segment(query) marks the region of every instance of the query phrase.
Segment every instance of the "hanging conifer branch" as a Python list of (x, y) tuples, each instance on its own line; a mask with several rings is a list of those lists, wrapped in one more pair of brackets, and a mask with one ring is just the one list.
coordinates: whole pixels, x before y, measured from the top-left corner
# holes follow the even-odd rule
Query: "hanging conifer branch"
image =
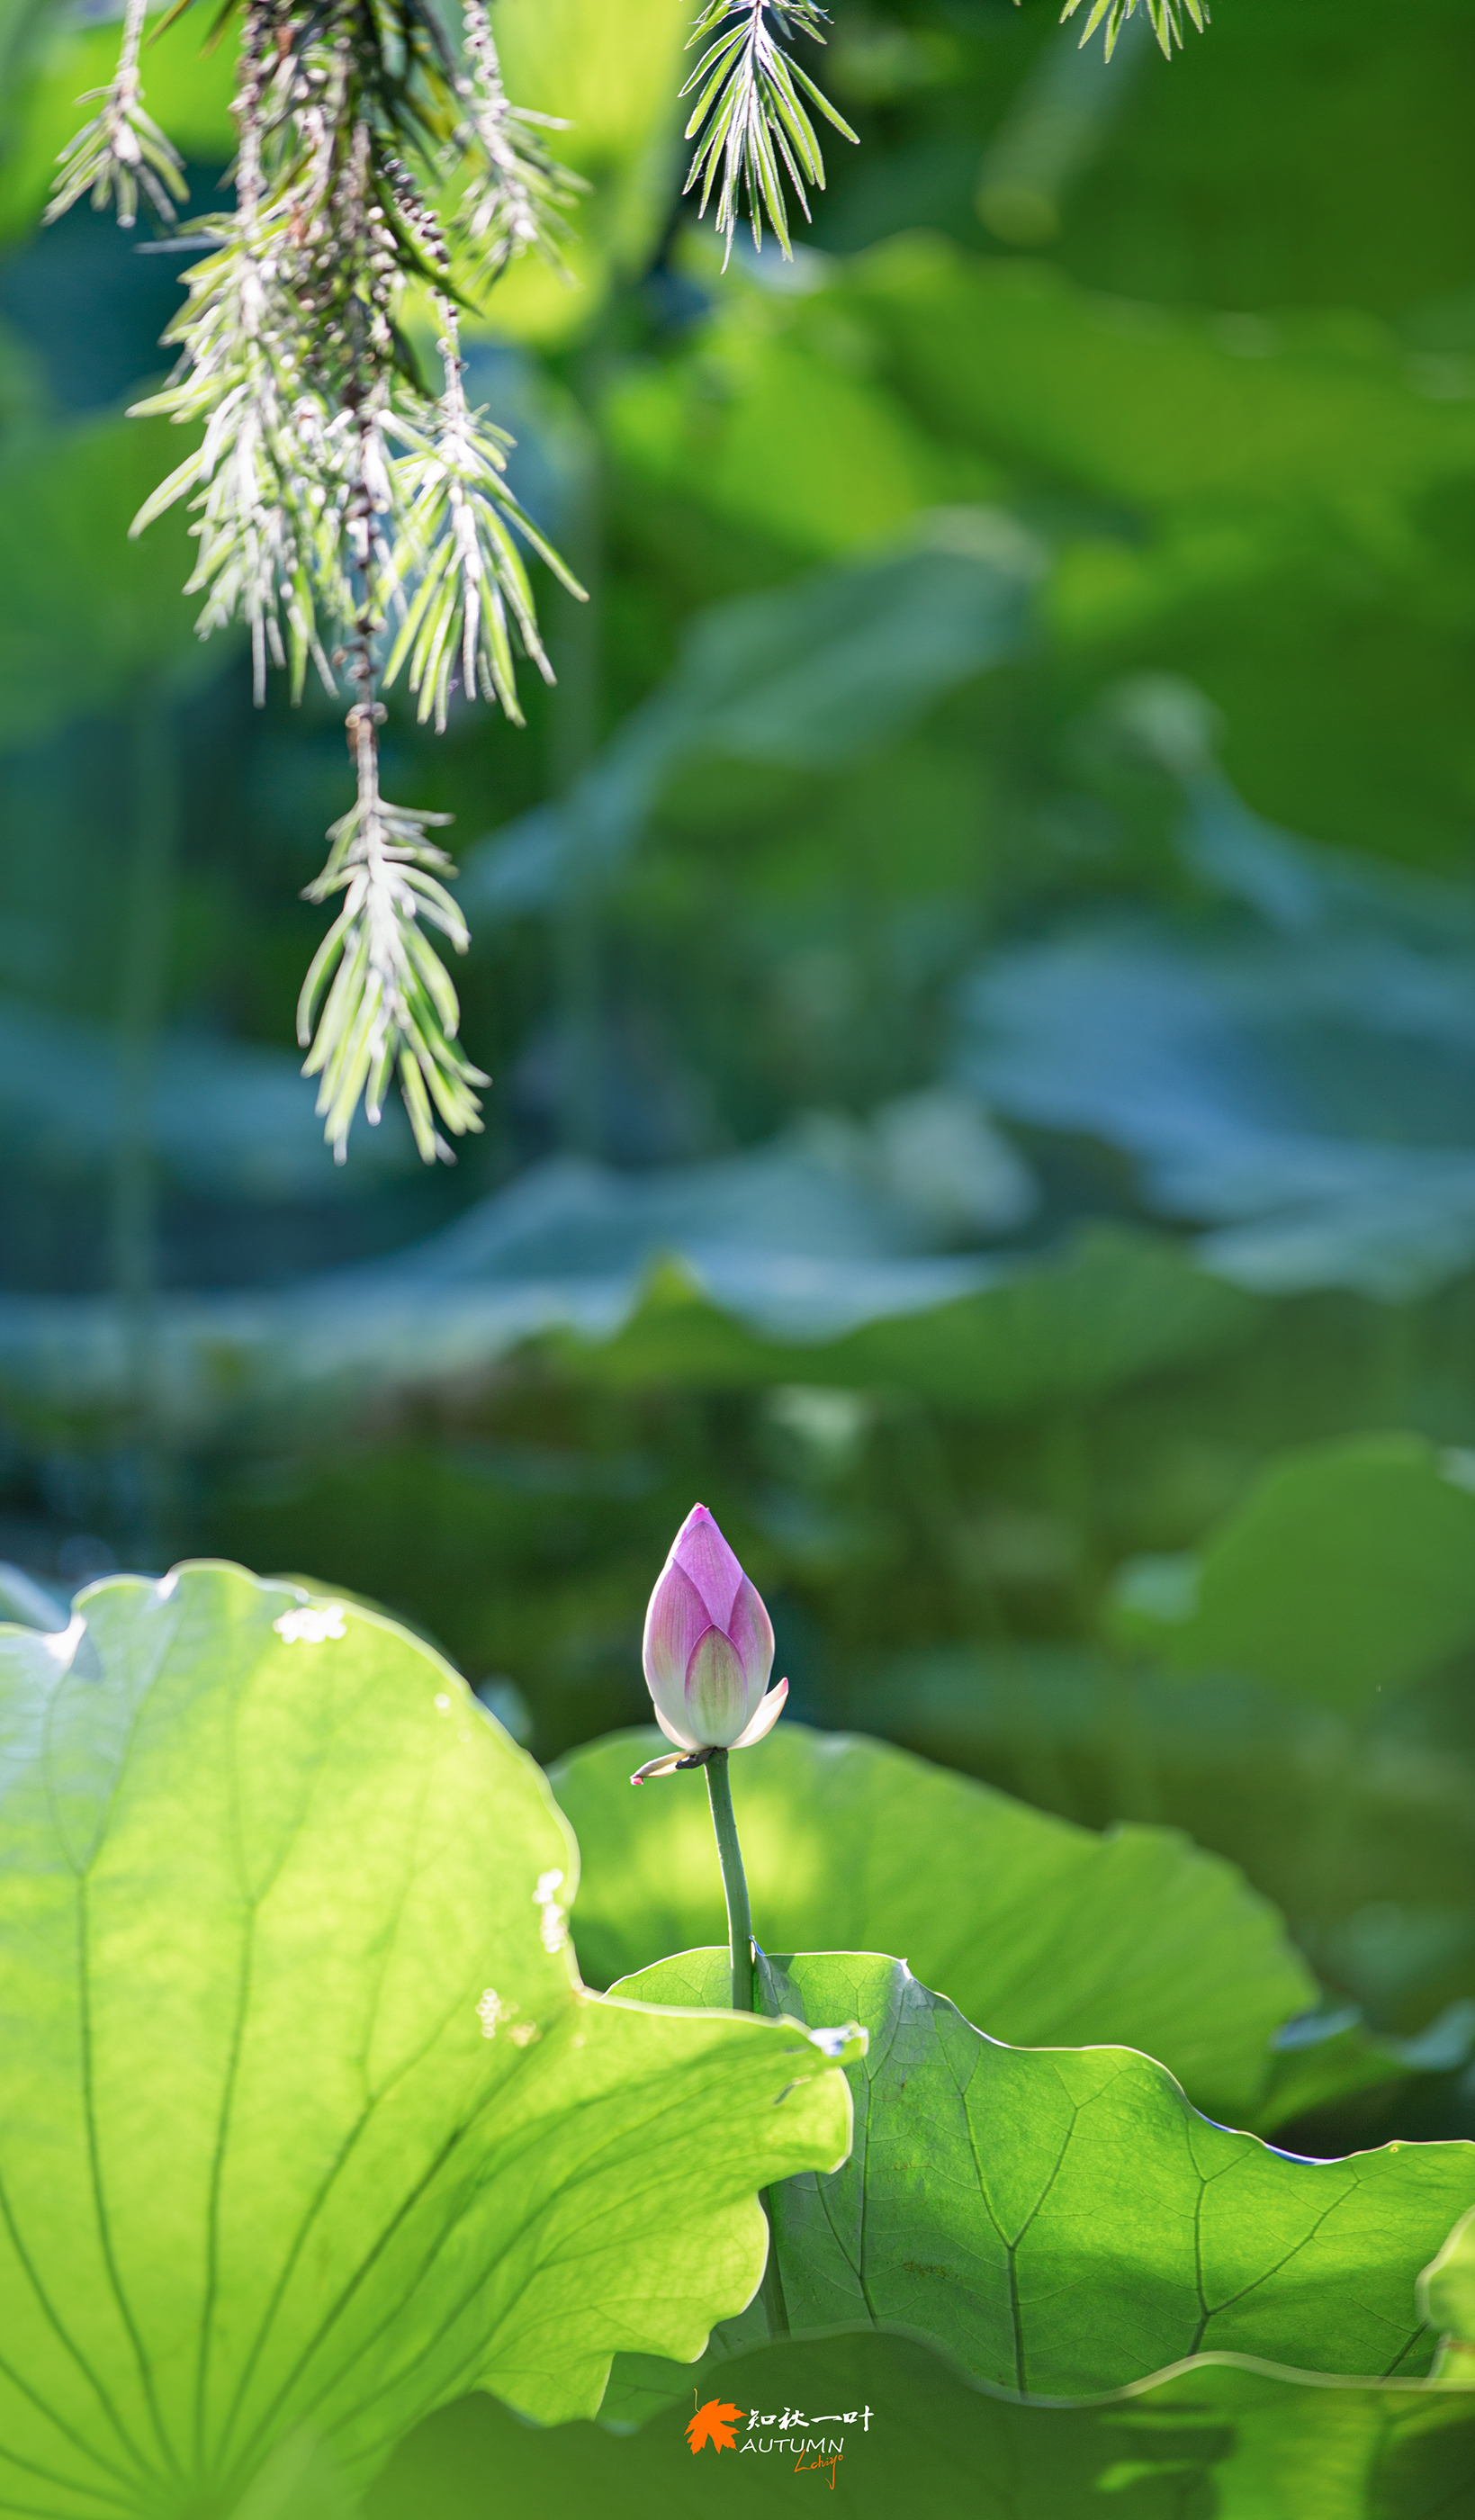
[(459, 953), (469, 943), (465, 922), (442, 878), (456, 872), (447, 854), (425, 838), (426, 830), (450, 818), (394, 808), (380, 793), (377, 732), (383, 706), (367, 698), (350, 709), (347, 724), (357, 771), (356, 804), (330, 830), (331, 857), (305, 897), (319, 903), (342, 891), (344, 902), (303, 983), (297, 1013), (298, 1042), (309, 1051), (303, 1072), (321, 1077), (317, 1107), (337, 1159), (344, 1160), (348, 1132), (361, 1101), (371, 1124), (379, 1121), (386, 1087), (397, 1077), (423, 1159), (450, 1158), (450, 1149), (436, 1126), (437, 1114), (454, 1136), (481, 1129), (476, 1087), (490, 1081), (459, 1050), (459, 1001), (444, 965), (425, 934), (425, 922), (439, 928)]
[(338, 562), (337, 500), (328, 456), (330, 403), (308, 343), (311, 256), (305, 242), (315, 205), (308, 174), (268, 187), (263, 161), (270, 95), (283, 84), (274, 0), (253, 0), (246, 14), (233, 109), (240, 135), (234, 217), (195, 228), (217, 247), (187, 276), (188, 302), (164, 337), (183, 352), (175, 378), (162, 392), (136, 405), (134, 413), (203, 425), (201, 441), (151, 497), (132, 523), (135, 536), (180, 499), (191, 498), (200, 555), (185, 591), (206, 596), (197, 626), (201, 637), (240, 618), (250, 630), (256, 703), (264, 700), (267, 664), (290, 665), (294, 699), (311, 658), (329, 689), (335, 688), (319, 624), (325, 602), (330, 623), (342, 612), (344, 589)]
[(463, 192), (453, 222), (453, 234), (464, 243), (484, 283), (499, 277), (509, 260), (530, 248), (559, 270), (564, 269), (560, 248), (571, 233), (565, 212), (587, 184), (552, 158), (539, 132), (568, 127), (559, 119), (513, 106), (506, 95), (491, 23), (483, 0), (463, 0), (463, 22), (468, 68), (457, 86), (489, 175)]
[(697, 140), (685, 191), (700, 186), (699, 212), (704, 214), (716, 189), (716, 226), (731, 252), (743, 189), (755, 246), (760, 247), (765, 213), (786, 259), (792, 256), (781, 169), (786, 173), (801, 210), (809, 217), (807, 186), (824, 190), (826, 178), (821, 146), (803, 100), (807, 98), (842, 136), (854, 143), (858, 136), (776, 37), (799, 34), (823, 44), (827, 12), (809, 0), (710, 0), (697, 19), (691, 40), (693, 46), (712, 37), (681, 94), (697, 94), (685, 136)]
[[(1209, 23), (1208, 0), (1092, 0), (1089, 18), (1080, 38), (1083, 47), (1105, 21), (1104, 48), (1109, 61), (1124, 23), (1135, 15), (1139, 6), (1143, 7), (1163, 54), (1170, 59), (1175, 46), (1182, 47), (1184, 16), (1202, 33)], [(1062, 23), (1070, 20), (1082, 5), (1082, 0), (1066, 0), (1061, 12)]]
[[(486, 0), (460, 0), (459, 38), (447, 35), (443, 0), (245, 0), (234, 112), (239, 130), (235, 210), (187, 229), (206, 249), (188, 275), (188, 301), (168, 335), (181, 356), (168, 385), (137, 408), (200, 428), (200, 441), (140, 511), (135, 532), (181, 500), (192, 510), (201, 634), (239, 620), (249, 630), (258, 700), (269, 665), (286, 666), (297, 696), (310, 663), (332, 691), (347, 685), (357, 800), (330, 832), (331, 855), (309, 897), (344, 899), (302, 993), (301, 1022), (329, 1137), (341, 1157), (358, 1107), (377, 1121), (388, 1080), (397, 1076), (425, 1157), (479, 1122), (474, 1086), (485, 1081), (457, 1047), (457, 997), (425, 925), (464, 951), (467, 931), (444, 884), (451, 862), (425, 834), (439, 818), (384, 803), (379, 788), (380, 693), (403, 675), (423, 718), (443, 729), (455, 695), (491, 702), (518, 721), (517, 657), (553, 679), (538, 628), (528, 555), (582, 592), (509, 489), (507, 434), (466, 400), (459, 320), (516, 256), (533, 250), (560, 270), (571, 203), (584, 185), (551, 156), (547, 135), (564, 126), (509, 100)], [(790, 252), (789, 204), (826, 181), (815, 117), (857, 137), (788, 48), (797, 36), (823, 43), (827, 15), (817, 0), (699, 0), (688, 136), (696, 143), (687, 183), (731, 248), (739, 215)], [(87, 195), (131, 225), (141, 196), (164, 223), (186, 196), (179, 155), (143, 111), (140, 55), (148, 0), (128, 0), (117, 70), (93, 118), (62, 156), (50, 218)], [(1107, 56), (1140, 8), (1166, 55), (1208, 22), (1207, 0), (1063, 0), (1063, 21), (1086, 9), (1083, 43), (1103, 26)], [(425, 388), (398, 325), (403, 296), (413, 287), (435, 309), (442, 373), (438, 392)]]
[(513, 722), (522, 723), (515, 683), (514, 642), (550, 683), (554, 675), (539, 636), (533, 598), (517, 538), (540, 556), (571, 593), (580, 593), (577, 582), (512, 495), (504, 478), (511, 438), (466, 405), (456, 312), (449, 299), (438, 297), (445, 390), (426, 418), (399, 408), (386, 426), (406, 451), (396, 464), (396, 482), (403, 504), (395, 560), (395, 595), (406, 599), (383, 679), (387, 688), (407, 661), (422, 723), (433, 713), (437, 731), (444, 730), (453, 686), (499, 702)]
[[(518, 721), (517, 655), (549, 679), (525, 553), (582, 593), (507, 485), (508, 436), (466, 400), (458, 314), (527, 250), (561, 270), (569, 207), (583, 184), (551, 156), (545, 134), (564, 126), (509, 101), (486, 0), (460, 0), (460, 42), (450, 41), (436, 0), (245, 0), (236, 90), (236, 208), (184, 231), (208, 248), (187, 276), (187, 302), (166, 337), (181, 355), (166, 388), (135, 408), (201, 428), (200, 442), (139, 511), (133, 532), (186, 501), (199, 550), (187, 590), (202, 597), (200, 635), (240, 620), (249, 632), (258, 702), (271, 665), (288, 668), (295, 698), (311, 663), (332, 692), (347, 683), (357, 800), (330, 832), (330, 858), (309, 898), (345, 897), (304, 985), (298, 1019), (328, 1136), (341, 1159), (359, 1107), (377, 1122), (389, 1079), (397, 1075), (423, 1155), (449, 1156), (447, 1138), (479, 1126), (475, 1070), (457, 1047), (457, 997), (425, 924), (464, 951), (468, 932), (443, 882), (452, 865), (425, 833), (441, 818), (385, 804), (379, 788), (380, 692), (403, 672), (424, 718), (444, 728), (454, 694), (494, 703)], [(784, 46), (797, 36), (824, 42), (820, 0), (702, 0), (691, 42), (704, 48), (686, 88), (695, 148), (687, 182), (731, 247), (740, 213), (791, 252), (784, 179), (804, 212), (826, 170), (811, 109), (850, 141), (857, 136)], [(144, 112), (139, 63), (148, 0), (128, 0), (117, 69), (97, 113), (63, 154), (48, 218), (88, 195), (131, 226), (141, 194), (164, 224), (187, 196), (179, 155)], [(1206, 0), (1092, 0), (1083, 42), (1104, 22), (1107, 53), (1140, 5), (1166, 53), (1207, 20)], [(397, 325), (408, 288), (425, 292), (437, 315), (442, 385), (427, 392)]]
[[(200, 442), (140, 510), (134, 532), (183, 500), (199, 548), (188, 590), (202, 597), (201, 635), (239, 620), (249, 630), (258, 701), (269, 664), (288, 668), (295, 698), (311, 662), (330, 691), (347, 685), (357, 801), (330, 832), (330, 859), (308, 897), (343, 903), (305, 984), (298, 1017), (328, 1137), (340, 1160), (358, 1108), (377, 1122), (388, 1082), (398, 1080), (423, 1156), (450, 1158), (449, 1139), (480, 1126), (474, 1086), (486, 1081), (457, 1048), (457, 995), (425, 928), (465, 951), (468, 933), (443, 881), (455, 869), (425, 833), (439, 818), (386, 804), (379, 792), (380, 684), (406, 669), (423, 713), (444, 726), (454, 692), (498, 704), (517, 720), (516, 654), (549, 674), (523, 552), (544, 560), (576, 595), (581, 591), (507, 487), (508, 438), (465, 402), (457, 313), (525, 250), (558, 260), (577, 181), (549, 157), (535, 117), (509, 103), (483, 0), (466, 0), (462, 51), (450, 46), (430, 0), (247, 0), (233, 109), (239, 131), (235, 211), (186, 230), (209, 248), (187, 277), (188, 300), (167, 336), (181, 355), (169, 384), (136, 408), (201, 428)], [(103, 113), (67, 155), (57, 208), (88, 190), (133, 215), (124, 180), (136, 118), (143, 0), (131, 0), (119, 68)], [(412, 285), (431, 293), (441, 333), (442, 391), (427, 394), (398, 326), (400, 300)], [(430, 204), (457, 187), (444, 228)]]
[(177, 204), (188, 198), (182, 162), (171, 143), (144, 110), (139, 59), (148, 0), (128, 0), (118, 67), (109, 87), (84, 93), (78, 103), (100, 103), (100, 112), (77, 133), (63, 154), (44, 220), (54, 222), (89, 192), (95, 209), (116, 202), (117, 224), (126, 228), (135, 224), (140, 188), (163, 224), (174, 221)]

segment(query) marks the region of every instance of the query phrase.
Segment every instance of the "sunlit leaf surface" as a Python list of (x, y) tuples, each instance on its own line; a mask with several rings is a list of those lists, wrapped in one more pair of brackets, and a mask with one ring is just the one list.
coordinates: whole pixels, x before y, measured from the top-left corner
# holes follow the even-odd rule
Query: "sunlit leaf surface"
[[(1111, 2389), (1198, 2353), (1238, 2353), (1319, 2372), (1420, 2376), (1437, 2343), (1414, 2300), (1418, 2273), (1475, 2192), (1475, 2147), (1464, 2143), (1396, 2144), (1342, 2160), (1305, 2161), (1199, 2118), (1163, 2068), (1122, 2048), (1022, 2049), (995, 2045), (895, 1960), (869, 1954), (822, 1954), (776, 1960), (770, 2002), (831, 2021), (853, 2016), (871, 2031), (870, 2052), (850, 2070), (857, 2093), (855, 2154), (838, 2175), (790, 2181), (772, 2200), (785, 2317), (796, 2332), (863, 2318), (902, 2323), (935, 2338), (980, 2378), (1030, 2394), (1058, 2398)], [(707, 1951), (661, 1963), (621, 1984), (642, 2000), (724, 2001), (727, 1954)], [(616, 2365), (607, 2411), (621, 2410), (624, 2366)], [(768, 2314), (756, 2303), (739, 2333), (754, 2338)], [(631, 2375), (635, 2389), (650, 2382), (644, 2362)]]
[(93, 1589), (65, 1636), (0, 1633), (6, 1866), (0, 1884), (0, 2002), (9, 2060), (0, 2124), (0, 2275), (8, 2308), (0, 2362), (0, 2507), (74, 2520), (194, 2511), (240, 2494), (267, 2456), (304, 2431), (351, 2477), (372, 2471), (415, 2418), (470, 2385), (487, 2385), (545, 2421), (595, 2410), (612, 2351), (639, 2338), (681, 2357), (752, 2294), (765, 2255), (759, 2185), (845, 2154), (850, 2107), (842, 2078), (792, 2026), (641, 2012), (583, 1993), (562, 1925), (577, 1856), (540, 1777), (439, 1659), (386, 1620), (205, 1563), (153, 1586), (127, 1579)]
[[(1169, 1830), (1128, 1825), (1099, 1837), (880, 1742), (816, 1732), (786, 1720), (757, 1751), (732, 1761), (732, 1784), (757, 1933), (764, 1947), (788, 1948), (801, 1925), (827, 1950), (892, 1948), (991, 2036), (1020, 2046), (1116, 2045), (1140, 2048), (1167, 2064), (1205, 2111), (1243, 2118), (1270, 2079), (1272, 2033), (1316, 2001), (1316, 1984), (1274, 1912), (1230, 1868)], [(726, 1928), (703, 1779), (693, 1773), (632, 1791), (629, 1774), (658, 1743), (644, 1732), (620, 1734), (573, 1753), (552, 1773), (555, 1791), (580, 1841), (582, 1877), (573, 1922), (583, 1968), (603, 1982), (717, 1938)]]

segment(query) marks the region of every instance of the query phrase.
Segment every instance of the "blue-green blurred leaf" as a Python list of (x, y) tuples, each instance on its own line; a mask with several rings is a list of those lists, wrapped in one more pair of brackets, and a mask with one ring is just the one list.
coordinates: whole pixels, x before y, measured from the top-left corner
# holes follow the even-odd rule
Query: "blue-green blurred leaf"
[(1217, 920), (1108, 915), (997, 956), (980, 970), (967, 996), (962, 1072), (1006, 1114), (1047, 1129), (1099, 1137), (1137, 1158), (1142, 1194), (1161, 1213), (1217, 1227), (1198, 1245), (1205, 1266), (1266, 1294), (1336, 1285), (1391, 1300), (1411, 1298), (1464, 1268), (1475, 1251), (1475, 951), (1469, 905), (1450, 888), (1418, 883), (1266, 831), (1221, 785), (1201, 788), (1184, 845), (1189, 871), (1227, 903)]
[[(292, 1052), (252, 1043), (171, 1034), (158, 1047), (148, 1123), (153, 1146), (166, 1176), (214, 1194), (246, 1199), (338, 1197), (355, 1187), (325, 1151), (311, 1093)], [(0, 1139), (9, 1159), (53, 1181), (97, 1172), (115, 1143), (119, 1123), (116, 1036), (9, 998), (0, 1000)], [(391, 1104), (381, 1125), (356, 1146), (359, 1193), (389, 1173), (413, 1171), (417, 1156), (401, 1114)]]
[(566, 806), (548, 806), (468, 855), (460, 896), (469, 916), (547, 909), (570, 880), (603, 876), (636, 845), (664, 779), (688, 760), (763, 762), (795, 769), (834, 771), (895, 741), (949, 691), (1019, 651), (1027, 634), (1029, 598), (1044, 562), (1033, 539), (1001, 514), (964, 511), (932, 517), (907, 549), (802, 579), (795, 585), (724, 607), (695, 622), (675, 675), (625, 722)]
[(1291, 1696), (1356, 1712), (1400, 1689), (1475, 1639), (1475, 1461), (1465, 1454), (1444, 1454), (1420, 1437), (1393, 1435), (1343, 1440), (1280, 1458), (1270, 1465), (1184, 1569), (1176, 1598), (1155, 1598), (1130, 1568), (1117, 1596), (1116, 1624), (1122, 1634), (1174, 1671), (1242, 1673)]

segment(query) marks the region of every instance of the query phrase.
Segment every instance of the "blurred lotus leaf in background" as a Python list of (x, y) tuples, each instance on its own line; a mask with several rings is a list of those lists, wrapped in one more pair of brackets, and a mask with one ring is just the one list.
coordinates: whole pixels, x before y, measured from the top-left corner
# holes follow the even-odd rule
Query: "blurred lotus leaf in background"
[[(949, 2356), (899, 2330), (837, 2327), (826, 2335), (710, 2356), (696, 2369), (697, 2385), (767, 2412), (793, 2407), (887, 2410), (846, 2446), (846, 2492), (862, 2520), (879, 2520), (918, 2494), (934, 2508), (967, 2507), (986, 2520), (1054, 2520), (1107, 2496), (1134, 2520), (1176, 2520), (1188, 2493), (1213, 2494), (1226, 2520), (1363, 2520), (1397, 2511), (1400, 2520), (1440, 2520), (1475, 2481), (1475, 2400), (1469, 2390), (1414, 2381), (1364, 2383), (1293, 2376), (1229, 2357), (1205, 2357), (1166, 2375), (1081, 2406), (1039, 2407), (969, 2379)], [(370, 2520), (409, 2520), (428, 2504), (448, 2520), (472, 2520), (484, 2505), (486, 2474), (495, 2471), (510, 2520), (533, 2520), (553, 2502), (574, 2507), (596, 2496), (612, 2520), (638, 2520), (655, 2498), (680, 2520), (772, 2508), (773, 2480), (757, 2460), (688, 2458), (687, 2403), (646, 2406), (639, 2428), (625, 2435), (587, 2425), (535, 2434), (487, 2398), (466, 2398), (413, 2434), (369, 2498)]]
[(1280, 1458), (1193, 1557), (1130, 1562), (1119, 1576), (1113, 1610), (1118, 1631), (1178, 1672), (1241, 1672), (1286, 1694), (1360, 1712), (1380, 1694), (1396, 1692), (1475, 1641), (1475, 1460), (1463, 1453), (1442, 1455), (1416, 1437), (1393, 1436), (1340, 1442)]

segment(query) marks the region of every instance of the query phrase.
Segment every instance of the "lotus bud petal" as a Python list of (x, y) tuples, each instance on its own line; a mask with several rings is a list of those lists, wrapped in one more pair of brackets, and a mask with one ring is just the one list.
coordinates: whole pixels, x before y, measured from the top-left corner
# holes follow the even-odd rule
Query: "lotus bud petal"
[(716, 1627), (707, 1627), (693, 1652), (686, 1676), (686, 1702), (688, 1719), (700, 1744), (731, 1745), (747, 1722), (747, 1688), (742, 1662), (729, 1638)]
[(784, 1677), (765, 1696), (733, 1747), (747, 1747), (753, 1745), (767, 1734), (782, 1711), (788, 1691), (788, 1683)]
[[(643, 1664), (657, 1722), (671, 1743), (691, 1753), (746, 1745), (770, 1730), (786, 1697), (787, 1682), (768, 1691), (776, 1642), (765, 1605), (704, 1506), (696, 1505), (680, 1529), (649, 1600), (643, 1643)], [(666, 1761), (648, 1763), (643, 1774), (664, 1772)]]
[(656, 1756), (632, 1773), (631, 1782), (636, 1785), (648, 1778), (670, 1773), (682, 1766), (690, 1755), (677, 1749)]

